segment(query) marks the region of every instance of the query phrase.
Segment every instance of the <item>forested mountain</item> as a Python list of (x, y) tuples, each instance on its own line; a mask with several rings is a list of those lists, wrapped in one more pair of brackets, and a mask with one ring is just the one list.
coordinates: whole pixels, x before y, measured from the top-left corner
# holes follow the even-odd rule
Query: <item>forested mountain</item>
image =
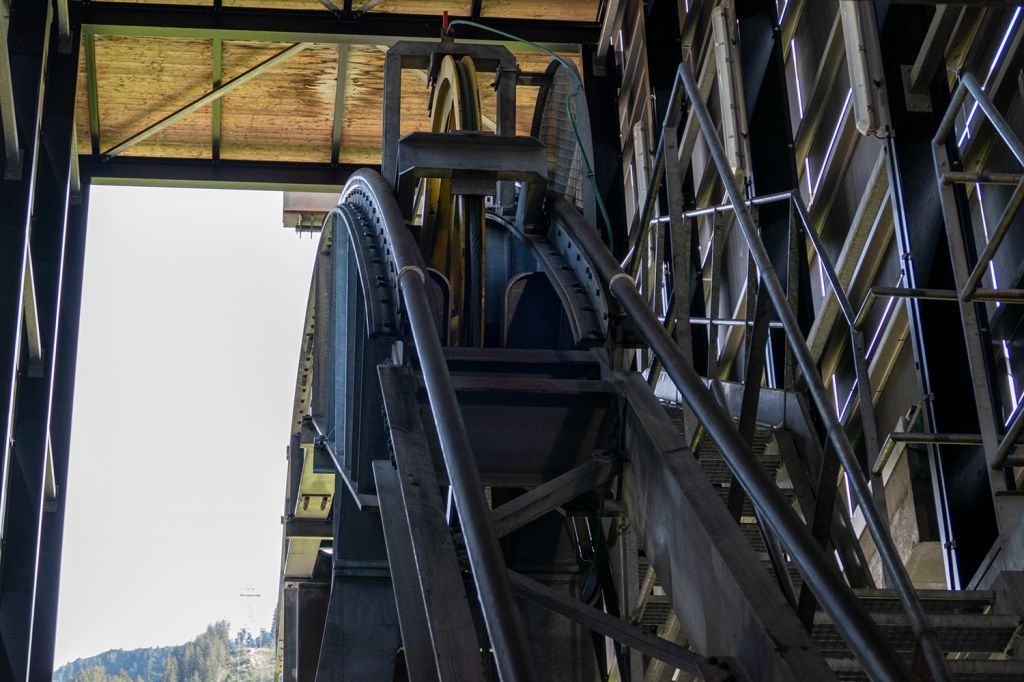
[(54, 682), (269, 682), (273, 677), (273, 635), (264, 629), (257, 636), (242, 629), (232, 639), (229, 635), (229, 625), (225, 620), (209, 626), (207, 630), (188, 643), (172, 647), (158, 647), (127, 650), (111, 650), (89, 658), (76, 660), (58, 669), (53, 676)]

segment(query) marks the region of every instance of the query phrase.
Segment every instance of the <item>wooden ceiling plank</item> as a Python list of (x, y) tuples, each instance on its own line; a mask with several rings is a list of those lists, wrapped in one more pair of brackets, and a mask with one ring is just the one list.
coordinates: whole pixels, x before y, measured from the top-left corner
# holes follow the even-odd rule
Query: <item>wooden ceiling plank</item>
[(312, 45), (312, 43), (297, 43), (279, 52), (248, 70), (235, 78), (203, 95), (121, 142), (102, 154), (104, 158), (111, 158), (119, 154), (164, 129), (180, 118), (222, 97), (227, 93), (279, 64)]
[(322, 5), (329, 11), (333, 14), (337, 16), (343, 14), (343, 9), (339, 7), (330, 0), (319, 0)]
[(359, 8), (359, 14), (364, 14), (372, 11), (372, 10), (383, 2), (383, 0), (368, 0)]

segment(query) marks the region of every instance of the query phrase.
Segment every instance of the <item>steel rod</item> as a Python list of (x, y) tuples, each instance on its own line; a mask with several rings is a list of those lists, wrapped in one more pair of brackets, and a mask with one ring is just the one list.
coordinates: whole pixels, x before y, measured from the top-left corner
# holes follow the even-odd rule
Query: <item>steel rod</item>
[(838, 418), (796, 318), (772, 264), (731, 170), (712, 118), (700, 95), (698, 86), (688, 66), (683, 62), (678, 68), (678, 77), (682, 81), (726, 191), (735, 206), (737, 222), (789, 339), (794, 355), (803, 374), (809, 392), (816, 405), (840, 460), (845, 468), (851, 491), (863, 510), (865, 521), (875, 542), (880, 558), (905, 610), (933, 677), (937, 680), (949, 680), (950, 676), (935, 632), (931, 628), (902, 560), (889, 532), (887, 519), (882, 519), (873, 501), (867, 478)]
[(982, 443), (981, 435), (977, 434), (957, 433), (923, 433), (907, 432), (905, 433), (892, 433), (888, 436), (892, 441), (897, 443), (920, 444), (953, 445), (978, 445)]
[(790, 192), (791, 198), (805, 232), (812, 246), (820, 261), (826, 277), (836, 297), (841, 310), (848, 323), (853, 326), (855, 315), (851, 304), (843, 288), (829, 256), (819, 236), (812, 226), (807, 209), (798, 193)]
[[(734, 206), (730, 203), (720, 205), (696, 209), (685, 211), (681, 214), (684, 219), (700, 217), (721, 212), (730, 212), (734, 210)], [(792, 189), (787, 191), (755, 197), (747, 202), (747, 205), (762, 205), (775, 202), (790, 200), (793, 195)], [(670, 221), (670, 216), (663, 216), (656, 218), (652, 218), (648, 224), (652, 224)]]
[(1024, 178), (1018, 173), (997, 173), (981, 172), (949, 171), (942, 174), (942, 179), (945, 184), (985, 184), (1018, 185)]
[(961, 299), (968, 301), (972, 299), (982, 280), (989, 270), (989, 264), (994, 257), (998, 248), (1007, 234), (1017, 214), (1024, 202), (1024, 181), (1015, 186), (1015, 188), (1008, 202), (1001, 213), (998, 223), (988, 239), (984, 249), (974, 266), (960, 294)]
[[(956, 291), (940, 289), (895, 287), (871, 287), (860, 309), (855, 317), (854, 326), (858, 328), (862, 327), (866, 321), (872, 304), (878, 298), (892, 297), (911, 298), (922, 300), (955, 302), (960, 300)], [(970, 300), (982, 302), (999, 302), (1011, 304), (1024, 302), (1024, 289), (999, 289), (977, 288)]]
[(727, 663), (736, 664), (731, 659), (707, 658), (647, 631), (636, 625), (613, 616), (586, 603), (574, 600), (561, 592), (520, 573), (511, 572), (511, 578), (515, 589), (522, 597), (564, 616), (595, 632), (643, 652), (647, 656), (666, 662), (677, 669), (706, 681), (745, 680), (739, 668), (731, 669)]
[[(742, 319), (722, 318), (692, 317), (687, 321), (693, 326), (711, 326), (709, 325), (732, 327), (752, 326), (754, 322)], [(781, 323), (777, 321), (770, 321), (769, 326), (774, 329), (782, 329)], [(664, 322), (665, 318), (659, 316), (658, 319)]]
[(426, 289), (426, 267), (388, 185), (378, 172), (362, 168), (354, 174), (342, 194), (342, 202), (357, 189), (371, 194), (381, 217), (392, 250), (392, 261), (404, 305), (402, 310), (408, 321), (439, 440), (442, 455), (456, 503), (481, 609), (502, 682), (532, 681), (537, 680), (518, 607), (514, 600), (507, 568), (484, 494), (484, 489), (443, 352)]
[[(936, 133), (932, 141), (934, 147), (940, 147), (953, 130), (960, 105), (969, 93), (1018, 162), (1024, 166), (1024, 145), (993, 104), (972, 74), (965, 73), (960, 81)], [(960, 299), (964, 301), (972, 300), (997, 249), (1008, 231), (1014, 217), (1024, 202), (1024, 180), (1019, 180), (1015, 190), (1004, 209), (997, 226), (990, 236), (983, 252), (979, 257), (964, 286), (960, 293)], [(945, 171), (942, 178), (951, 175), (951, 171)]]
[(648, 233), (650, 225), (650, 219), (654, 209), (664, 175), (665, 163), (665, 130), (675, 130), (675, 119), (679, 112), (683, 99), (683, 91), (678, 80), (675, 79), (662, 125), (648, 188), (640, 217), (629, 243), (629, 247), (623, 263), (624, 267), (631, 275), (635, 275), (639, 268), (640, 260), (638, 256), (640, 245)]
[(638, 332), (662, 362), (665, 369), (696, 416), (723, 454), (737, 480), (744, 487), (761, 516), (772, 528), (865, 668), (873, 678), (891, 680), (908, 678), (909, 673), (893, 648), (850, 590), (833, 562), (827, 557), (792, 507), (765, 472), (740, 434), (730, 415), (724, 411), (671, 336), (649, 309), (634, 284), (578, 213), (563, 197), (551, 194), (552, 210), (570, 232), (634, 324)]
[(997, 449), (992, 468), (997, 469), (1005, 466), (1005, 462), (1010, 453), (1019, 446), (1018, 440), (1024, 428), (1024, 403), (1019, 403), (1011, 417), (1010, 423), (1005, 434), (1002, 438)]

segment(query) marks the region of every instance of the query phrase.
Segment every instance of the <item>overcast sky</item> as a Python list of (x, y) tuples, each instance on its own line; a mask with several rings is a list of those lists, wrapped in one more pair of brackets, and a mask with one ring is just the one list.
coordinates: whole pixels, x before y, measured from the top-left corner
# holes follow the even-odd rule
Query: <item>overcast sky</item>
[(281, 227), (281, 193), (140, 188), (94, 187), (91, 195), (60, 595), (56, 665), (114, 648), (180, 644), (196, 636), (208, 623), (227, 618), (235, 626), (269, 626), (276, 600), (284, 490), (285, 456), (301, 333), (316, 241)]

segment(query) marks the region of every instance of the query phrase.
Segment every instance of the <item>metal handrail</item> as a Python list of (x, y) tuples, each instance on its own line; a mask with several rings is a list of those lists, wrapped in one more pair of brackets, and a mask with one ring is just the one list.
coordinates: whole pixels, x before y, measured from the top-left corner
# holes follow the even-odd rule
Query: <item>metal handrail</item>
[[(944, 656), (890, 534), (887, 519), (883, 519), (873, 501), (867, 478), (840, 422), (831, 407), (829, 397), (785, 292), (780, 282), (732, 172), (709, 111), (700, 96), (699, 88), (689, 67), (684, 63), (678, 67), (677, 78), (682, 82), (726, 191), (735, 208), (737, 222), (769, 296), (783, 325), (794, 356), (803, 373), (808, 390), (817, 407), (838, 456), (846, 471), (851, 493), (862, 509), (866, 523), (888, 576), (900, 599), (933, 677), (937, 680), (946, 680), (950, 678)], [(861, 354), (854, 348), (855, 360)]]
[(662, 125), (650, 180), (638, 223), (629, 241), (627, 252), (621, 267), (635, 277), (641, 260), (638, 256), (640, 245), (649, 232), (651, 219), (664, 176), (665, 166), (665, 141), (666, 131), (674, 129), (683, 99), (683, 92), (678, 78), (674, 80), (668, 104)]
[[(689, 67), (683, 62), (678, 68), (666, 121), (670, 121), (674, 108), (678, 107), (676, 92), (681, 84), (702, 132), (735, 214), (736, 221), (746, 241), (750, 254), (785, 331), (791, 349), (839, 459), (846, 471), (852, 497), (862, 509), (867, 528), (876, 545), (885, 572), (898, 596), (933, 677), (939, 681), (950, 678), (944, 656), (890, 534), (887, 521), (880, 512), (874, 500), (868, 479), (832, 406), (830, 398), (784, 290), (757, 230), (745, 197), (733, 175), (713, 121)], [(793, 198), (812, 245), (818, 253), (844, 315), (851, 327), (858, 383), (863, 392), (867, 386), (867, 367), (862, 340), (853, 325), (856, 315), (816, 234), (809, 226), (806, 210), (798, 196)], [(823, 605), (828, 608), (824, 598), (835, 598), (809, 579)], [(665, 367), (669, 368), (668, 359), (655, 349)], [(613, 282), (624, 283), (624, 278), (612, 278)], [(777, 520), (765, 514), (770, 524)], [(638, 232), (647, 226), (641, 222)], [(658, 329), (665, 333), (659, 323)]]
[(406, 224), (389, 186), (377, 170), (362, 169), (355, 172), (346, 184), (341, 196), (341, 203), (358, 191), (368, 193), (381, 215), (381, 222), (390, 246), (389, 258), (395, 283), (405, 304), (403, 310), (411, 332), (439, 439), (441, 452), (460, 515), (462, 530), (483, 617), (492, 646), (501, 682), (531, 681), (537, 679), (518, 607), (514, 599), (507, 568), (493, 523), (469, 438), (452, 384), (427, 292), (427, 269), (421, 253)]
[[(955, 90), (944, 116), (932, 141), (933, 145), (941, 145), (953, 129), (960, 105), (969, 92), (974, 98), (976, 103), (988, 119), (999, 136), (1007, 145), (1011, 153), (1020, 164), (1024, 166), (1024, 145), (986, 95), (983, 88), (971, 73), (963, 76)], [(1024, 203), (1024, 178), (1020, 178), (1012, 195), (976, 264), (970, 274), (960, 294), (961, 300), (969, 300), (979, 286), (989, 263), (1008, 232), (1013, 218)], [(953, 182), (963, 182), (954, 177)]]
[(572, 205), (561, 196), (548, 194), (552, 212), (593, 266), (603, 284), (621, 305), (641, 336), (658, 358), (701, 424), (719, 448), (740, 485), (746, 490), (759, 515), (779, 538), (838, 629), (871, 677), (880, 680), (909, 679), (909, 674), (902, 660), (857, 599), (832, 561), (761, 466), (730, 415), (720, 404), (685, 356), (682, 350), (650, 309), (636, 288), (635, 281), (625, 272)]
[[(999, 174), (991, 179), (1009, 183), (1011, 179), (1016, 179), (1015, 188), (985, 246), (957, 295), (961, 305), (976, 300), (985, 300), (987, 293), (992, 299), (1018, 303), (1024, 299), (1024, 291), (1017, 289), (981, 289), (980, 285), (998, 248), (1006, 236), (1014, 219), (1024, 204), (1024, 176), (1011, 177), (1007, 174)], [(948, 107), (932, 140), (933, 151), (941, 149), (954, 127), (960, 106), (969, 93), (1018, 163), (1024, 166), (1024, 145), (986, 94), (983, 87), (971, 73), (963, 75), (952, 96)], [(998, 469), (1007, 465), (1007, 459), (1017, 446), (1017, 441), (1024, 429), (1024, 407), (1018, 406), (1010, 417), (1010, 422), (997, 444), (990, 465), (991, 469)], [(946, 170), (945, 174), (940, 172), (942, 183), (948, 184), (972, 181), (969, 177)]]

